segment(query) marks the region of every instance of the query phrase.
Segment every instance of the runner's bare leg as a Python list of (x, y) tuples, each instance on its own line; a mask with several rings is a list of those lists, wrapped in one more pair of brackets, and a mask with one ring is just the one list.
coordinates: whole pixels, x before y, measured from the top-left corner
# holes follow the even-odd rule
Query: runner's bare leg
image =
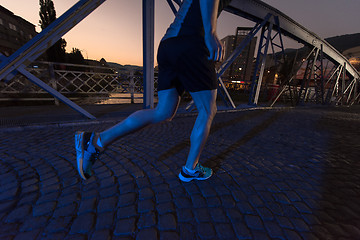
[(217, 89), (213, 90), (207, 90), (196, 92), (192, 92), (190, 93), (192, 97), (199, 112), (191, 134), (190, 140), (191, 144), (189, 154), (187, 160), (186, 165), (185, 165), (187, 169), (194, 169), (199, 160), (200, 155), (205, 144), (207, 140), (210, 130), (212, 122), (217, 110), (216, 103)]
[(108, 145), (117, 139), (142, 128), (150, 124), (172, 119), (176, 113), (180, 101), (180, 97), (176, 89), (172, 87), (172, 89), (163, 90), (158, 92), (158, 103), (155, 109), (146, 109), (140, 110), (132, 114), (124, 120), (116, 125), (100, 133), (100, 139), (101, 143), (104, 147)]

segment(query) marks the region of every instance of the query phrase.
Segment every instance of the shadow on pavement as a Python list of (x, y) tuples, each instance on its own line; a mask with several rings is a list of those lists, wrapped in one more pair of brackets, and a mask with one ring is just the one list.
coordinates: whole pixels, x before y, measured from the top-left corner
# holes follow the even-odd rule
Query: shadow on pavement
[(318, 209), (314, 214), (314, 224), (313, 231), (324, 239), (336, 239), (328, 237), (335, 236), (340, 236), (347, 239), (359, 239), (360, 233), (360, 156), (360, 132), (359, 125), (360, 121), (358, 112), (349, 111), (349, 109), (340, 108), (327, 111), (325, 115), (320, 121), (318, 126), (322, 131), (327, 131), (330, 135), (328, 146), (328, 151), (323, 162), (325, 162), (321, 197), (318, 201)]

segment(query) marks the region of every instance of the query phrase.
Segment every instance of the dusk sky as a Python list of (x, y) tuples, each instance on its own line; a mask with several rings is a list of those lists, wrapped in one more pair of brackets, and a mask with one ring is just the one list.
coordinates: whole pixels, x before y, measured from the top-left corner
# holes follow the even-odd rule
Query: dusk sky
[[(68, 33), (64, 37), (67, 42), (67, 50), (70, 51), (74, 47), (81, 50), (85, 58), (100, 60), (103, 56), (108, 62), (116, 62), (124, 65), (127, 64), (142, 65), (142, 0), (108, 0), (97, 9)], [(290, 0), (262, 0), (275, 7), (311, 31), (324, 38), (346, 34), (359, 33), (360, 13), (360, 0), (304, 0), (300, 1)], [(17, 15), (22, 17), (32, 23), (38, 26), (39, 20), (39, 0), (0, 0), (0, 5), (8, 9)], [(155, 50), (156, 50), (160, 40), (174, 16), (165, 0), (155, 0)], [(256, 24), (239, 17), (223, 12), (219, 19), (218, 26), (218, 36), (222, 38), (228, 35), (234, 34), (236, 27), (241, 26), (252, 27)], [(77, 0), (53, 0), (58, 17), (77, 2)], [(288, 41), (285, 47), (296, 47), (296, 44)], [(36, 30), (40, 31), (39, 26)]]

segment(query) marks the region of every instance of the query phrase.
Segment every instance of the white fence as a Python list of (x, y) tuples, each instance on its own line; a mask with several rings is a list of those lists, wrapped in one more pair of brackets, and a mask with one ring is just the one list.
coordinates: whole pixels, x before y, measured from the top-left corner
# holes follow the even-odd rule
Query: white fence
[[(80, 104), (93, 103), (103, 103), (110, 99), (122, 99), (132, 103), (142, 99), (143, 91), (143, 78), (141, 70), (125, 69), (116, 69), (108, 67), (55, 63), (43, 62), (39, 62), (31, 65), (27, 70), (56, 90), (70, 99)], [(45, 101), (54, 99), (51, 95), (39, 87), (28, 81), (26, 77), (19, 74), (7, 83), (0, 82), (0, 101), (23, 101), (36, 100)]]

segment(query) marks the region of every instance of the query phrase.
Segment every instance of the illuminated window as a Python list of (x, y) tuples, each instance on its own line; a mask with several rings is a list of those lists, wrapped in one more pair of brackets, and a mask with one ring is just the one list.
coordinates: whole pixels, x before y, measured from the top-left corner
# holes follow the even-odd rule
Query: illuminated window
[(9, 23), (10, 30), (11, 29), (15, 31), (17, 30), (17, 27), (13, 24)]

